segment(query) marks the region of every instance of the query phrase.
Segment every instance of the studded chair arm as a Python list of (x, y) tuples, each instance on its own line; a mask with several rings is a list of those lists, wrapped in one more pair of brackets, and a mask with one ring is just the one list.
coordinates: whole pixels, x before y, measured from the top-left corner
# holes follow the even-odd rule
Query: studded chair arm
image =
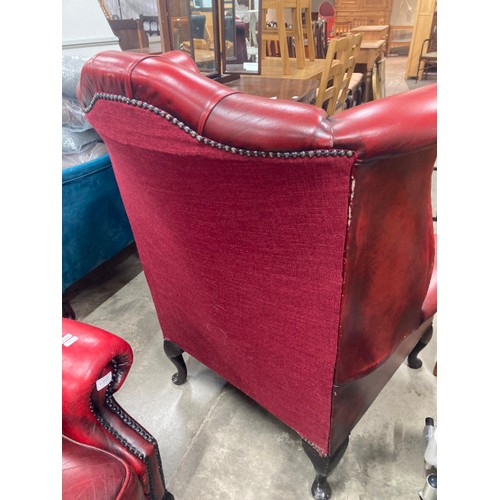
[(358, 162), (367, 163), (379, 158), (394, 157), (436, 147), (437, 125), (437, 84), (433, 84), (421, 88), (375, 100), (334, 115), (330, 119), (335, 136), (334, 147), (356, 151)]
[(146, 494), (155, 499), (162, 499), (166, 493), (158, 446), (154, 437), (128, 414), (114, 399), (113, 395), (123, 384), (132, 364), (133, 354), (130, 345), (123, 339), (102, 329), (73, 320), (63, 318), (62, 329), (62, 431), (64, 435), (78, 442), (98, 448), (115, 454), (129, 463), (140, 479)]

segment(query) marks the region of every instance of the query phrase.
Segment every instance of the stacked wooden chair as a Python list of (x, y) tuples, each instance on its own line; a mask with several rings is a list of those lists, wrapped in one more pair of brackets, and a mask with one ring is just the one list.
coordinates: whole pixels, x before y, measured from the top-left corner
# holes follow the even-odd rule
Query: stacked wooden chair
[[(278, 54), (281, 59), (283, 68), (283, 74), (290, 75), (290, 52), (295, 56), (298, 69), (304, 69), (306, 60), (305, 43), (307, 39), (308, 57), (311, 62), (315, 60), (314, 34), (312, 25), (311, 0), (263, 0), (262, 5), (263, 12), (261, 22), (262, 58), (264, 59), (268, 53), (272, 55)], [(275, 11), (276, 19), (272, 22), (266, 21), (270, 10)], [(290, 15), (292, 23), (285, 23), (286, 14)], [(302, 14), (303, 10), (305, 22), (303, 23)]]
[(325, 60), (325, 66), (320, 81), (316, 98), (316, 106), (320, 107), (326, 110), (329, 115), (339, 112), (346, 108), (351, 107), (354, 103), (359, 104), (361, 100), (360, 93), (363, 81), (363, 74), (354, 72), (356, 61), (360, 48), (362, 40), (362, 33), (357, 34), (350, 34), (339, 38), (335, 37), (330, 40)]

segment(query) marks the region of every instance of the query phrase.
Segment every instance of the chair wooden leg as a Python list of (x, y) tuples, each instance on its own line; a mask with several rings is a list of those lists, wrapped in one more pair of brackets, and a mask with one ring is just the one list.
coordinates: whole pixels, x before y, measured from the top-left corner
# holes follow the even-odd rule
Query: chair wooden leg
[(287, 46), (287, 40), (285, 26), (285, 22), (284, 13), (281, 9), (277, 9), (276, 13), (278, 30), (280, 56), (282, 61), (283, 69), (283, 75), (290, 75), (289, 56)]
[(76, 315), (69, 301), (63, 299), (62, 304), (62, 317), (70, 319), (76, 319)]
[(418, 357), (418, 355), (427, 345), (430, 341), (432, 337), (433, 333), (433, 327), (432, 322), (424, 333), (419, 341), (409, 355), (407, 361), (409, 367), (413, 369), (417, 369), (421, 367), (423, 363)]
[(302, 11), (298, 8), (292, 10), (292, 22), (294, 26), (295, 30), (295, 54), (297, 69), (301, 69), (305, 68), (305, 56), (304, 37), (302, 21), (301, 12)]
[(187, 378), (187, 369), (182, 355), (184, 351), (175, 343), (165, 339), (164, 342), (164, 349), (165, 353), (172, 363), (174, 364), (178, 371), (172, 377), (173, 383), (177, 385), (181, 385), (185, 383)]
[(316, 472), (316, 476), (311, 488), (312, 497), (316, 500), (328, 500), (331, 496), (331, 488), (327, 480), (329, 475), (340, 461), (346, 450), (349, 442), (349, 438), (348, 436), (338, 449), (333, 455), (322, 455), (308, 443), (304, 439), (302, 442), (303, 448), (313, 465)]
[(315, 49), (314, 36), (312, 26), (311, 16), (311, 12), (309, 9), (305, 9), (306, 23), (306, 29), (308, 48), (308, 57), (311, 62), (315, 62)]

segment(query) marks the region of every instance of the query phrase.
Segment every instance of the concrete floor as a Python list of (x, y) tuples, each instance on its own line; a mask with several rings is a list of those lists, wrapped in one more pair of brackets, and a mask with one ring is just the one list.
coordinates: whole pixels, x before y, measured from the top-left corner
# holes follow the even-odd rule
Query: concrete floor
[[(162, 336), (152, 301), (135, 248), (131, 246), (109, 262), (91, 273), (70, 289), (68, 296), (79, 320), (108, 330), (126, 339), (134, 350), (134, 362), (125, 384), (116, 395), (116, 400), (158, 440), (168, 489), (172, 492), (177, 500), (303, 500), (311, 498), (310, 489), (314, 476), (314, 470), (302, 449), (300, 437), (236, 389), (193, 358), (186, 356), (189, 378), (185, 385), (178, 387), (169, 380), (175, 369), (163, 353)], [(431, 344), (422, 353), (423, 367), (412, 371), (404, 362), (352, 432), (346, 453), (330, 477), (334, 500), (416, 500), (425, 480), (422, 431), (426, 416), (436, 417), (436, 378), (432, 373), (436, 358), (437, 319)], [(390, 95), (433, 82), (404, 81), (406, 57), (388, 57), (386, 64), (386, 94)], [(436, 184), (434, 180), (432, 197), (436, 201)]]

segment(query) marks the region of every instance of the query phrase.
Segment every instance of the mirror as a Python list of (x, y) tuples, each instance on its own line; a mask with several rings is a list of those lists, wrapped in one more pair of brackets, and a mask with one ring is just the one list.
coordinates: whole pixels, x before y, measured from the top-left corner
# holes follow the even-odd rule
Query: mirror
[(220, 59), (219, 40), (217, 34), (217, 14), (216, 3), (211, 0), (194, 0), (190, 1), (167, 0), (167, 18), (172, 50), (180, 50), (190, 55), (199, 67), (200, 71), (208, 76), (219, 73)]
[(224, 70), (225, 73), (237, 73), (260, 74), (259, 39), (258, 29), (260, 16), (259, 5), (259, 0), (220, 0), (224, 3), (222, 4), (223, 26), (223, 37), (225, 45)]
[(190, 55), (204, 74), (222, 81), (233, 78), (231, 75), (241, 73), (260, 74), (259, 36), (260, 0), (157, 0), (162, 44), (162, 51), (180, 50)]

